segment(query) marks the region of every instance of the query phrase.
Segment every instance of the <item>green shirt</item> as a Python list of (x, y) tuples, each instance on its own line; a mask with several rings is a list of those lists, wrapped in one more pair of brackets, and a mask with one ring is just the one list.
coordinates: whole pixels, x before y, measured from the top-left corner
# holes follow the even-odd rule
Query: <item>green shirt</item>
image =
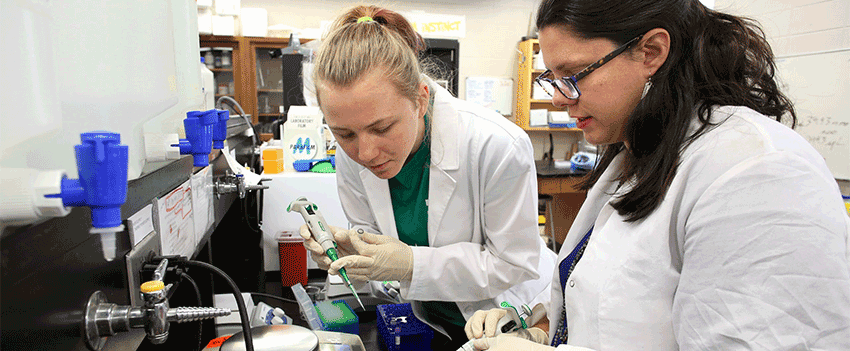
[[(428, 213), (427, 201), (429, 188), (430, 144), (430, 139), (426, 136), (419, 148), (395, 177), (389, 179), (390, 196), (399, 239), (410, 246), (429, 246), (427, 227)], [(449, 323), (461, 327), (465, 326), (465, 320), (462, 314), (454, 302), (426, 301), (422, 303), (429, 320), (441, 324)], [(427, 126), (428, 117), (426, 113), (425, 120)]]
[(428, 197), (429, 183), (430, 143), (427, 139), (422, 142), (419, 148), (394, 178), (389, 179), (390, 194), (392, 202), (393, 211), (399, 238), (403, 242), (411, 246), (428, 246), (427, 219), (427, 207), (426, 202)]

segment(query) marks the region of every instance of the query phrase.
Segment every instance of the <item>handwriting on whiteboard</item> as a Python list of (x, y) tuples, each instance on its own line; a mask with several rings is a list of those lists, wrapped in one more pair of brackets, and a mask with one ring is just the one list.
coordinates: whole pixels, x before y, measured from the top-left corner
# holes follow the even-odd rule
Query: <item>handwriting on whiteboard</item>
[(843, 121), (827, 116), (805, 116), (798, 120), (797, 127), (798, 132), (802, 135), (818, 150), (827, 150), (832, 151), (847, 146), (850, 141), (847, 131), (850, 126), (850, 121)]

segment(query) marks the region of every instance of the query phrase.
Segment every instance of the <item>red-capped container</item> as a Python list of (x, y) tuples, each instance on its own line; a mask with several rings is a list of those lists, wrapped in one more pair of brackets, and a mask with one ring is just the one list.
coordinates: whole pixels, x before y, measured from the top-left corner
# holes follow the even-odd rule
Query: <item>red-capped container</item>
[(307, 286), (308, 279), (307, 272), (307, 255), (305, 247), (303, 245), (303, 239), (296, 231), (284, 231), (278, 237), (279, 256), (280, 262), (281, 281), (284, 288), (290, 287), (298, 283), (302, 283), (302, 286)]

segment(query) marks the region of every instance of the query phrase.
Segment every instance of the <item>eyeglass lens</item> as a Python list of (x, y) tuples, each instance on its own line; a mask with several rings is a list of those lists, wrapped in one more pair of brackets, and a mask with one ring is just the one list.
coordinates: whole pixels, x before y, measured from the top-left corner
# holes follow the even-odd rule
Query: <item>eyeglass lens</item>
[(538, 83), (551, 98), (559, 90), (566, 97), (574, 99), (578, 97), (579, 95), (578, 91), (574, 85), (564, 81), (563, 79), (551, 80), (552, 74), (550, 73), (545, 76), (541, 76), (537, 81)]

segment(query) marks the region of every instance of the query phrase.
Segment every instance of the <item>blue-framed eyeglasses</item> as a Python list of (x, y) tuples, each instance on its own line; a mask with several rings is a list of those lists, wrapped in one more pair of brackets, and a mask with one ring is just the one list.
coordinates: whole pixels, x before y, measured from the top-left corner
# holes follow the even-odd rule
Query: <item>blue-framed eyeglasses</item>
[(599, 60), (588, 66), (576, 74), (572, 76), (553, 79), (553, 75), (552, 71), (548, 69), (538, 76), (534, 81), (542, 87), (550, 97), (553, 97), (556, 90), (568, 99), (574, 100), (579, 98), (581, 92), (577, 86), (577, 82), (606, 63), (610, 61), (629, 48), (636, 42), (641, 39), (642, 35), (630, 40)]

